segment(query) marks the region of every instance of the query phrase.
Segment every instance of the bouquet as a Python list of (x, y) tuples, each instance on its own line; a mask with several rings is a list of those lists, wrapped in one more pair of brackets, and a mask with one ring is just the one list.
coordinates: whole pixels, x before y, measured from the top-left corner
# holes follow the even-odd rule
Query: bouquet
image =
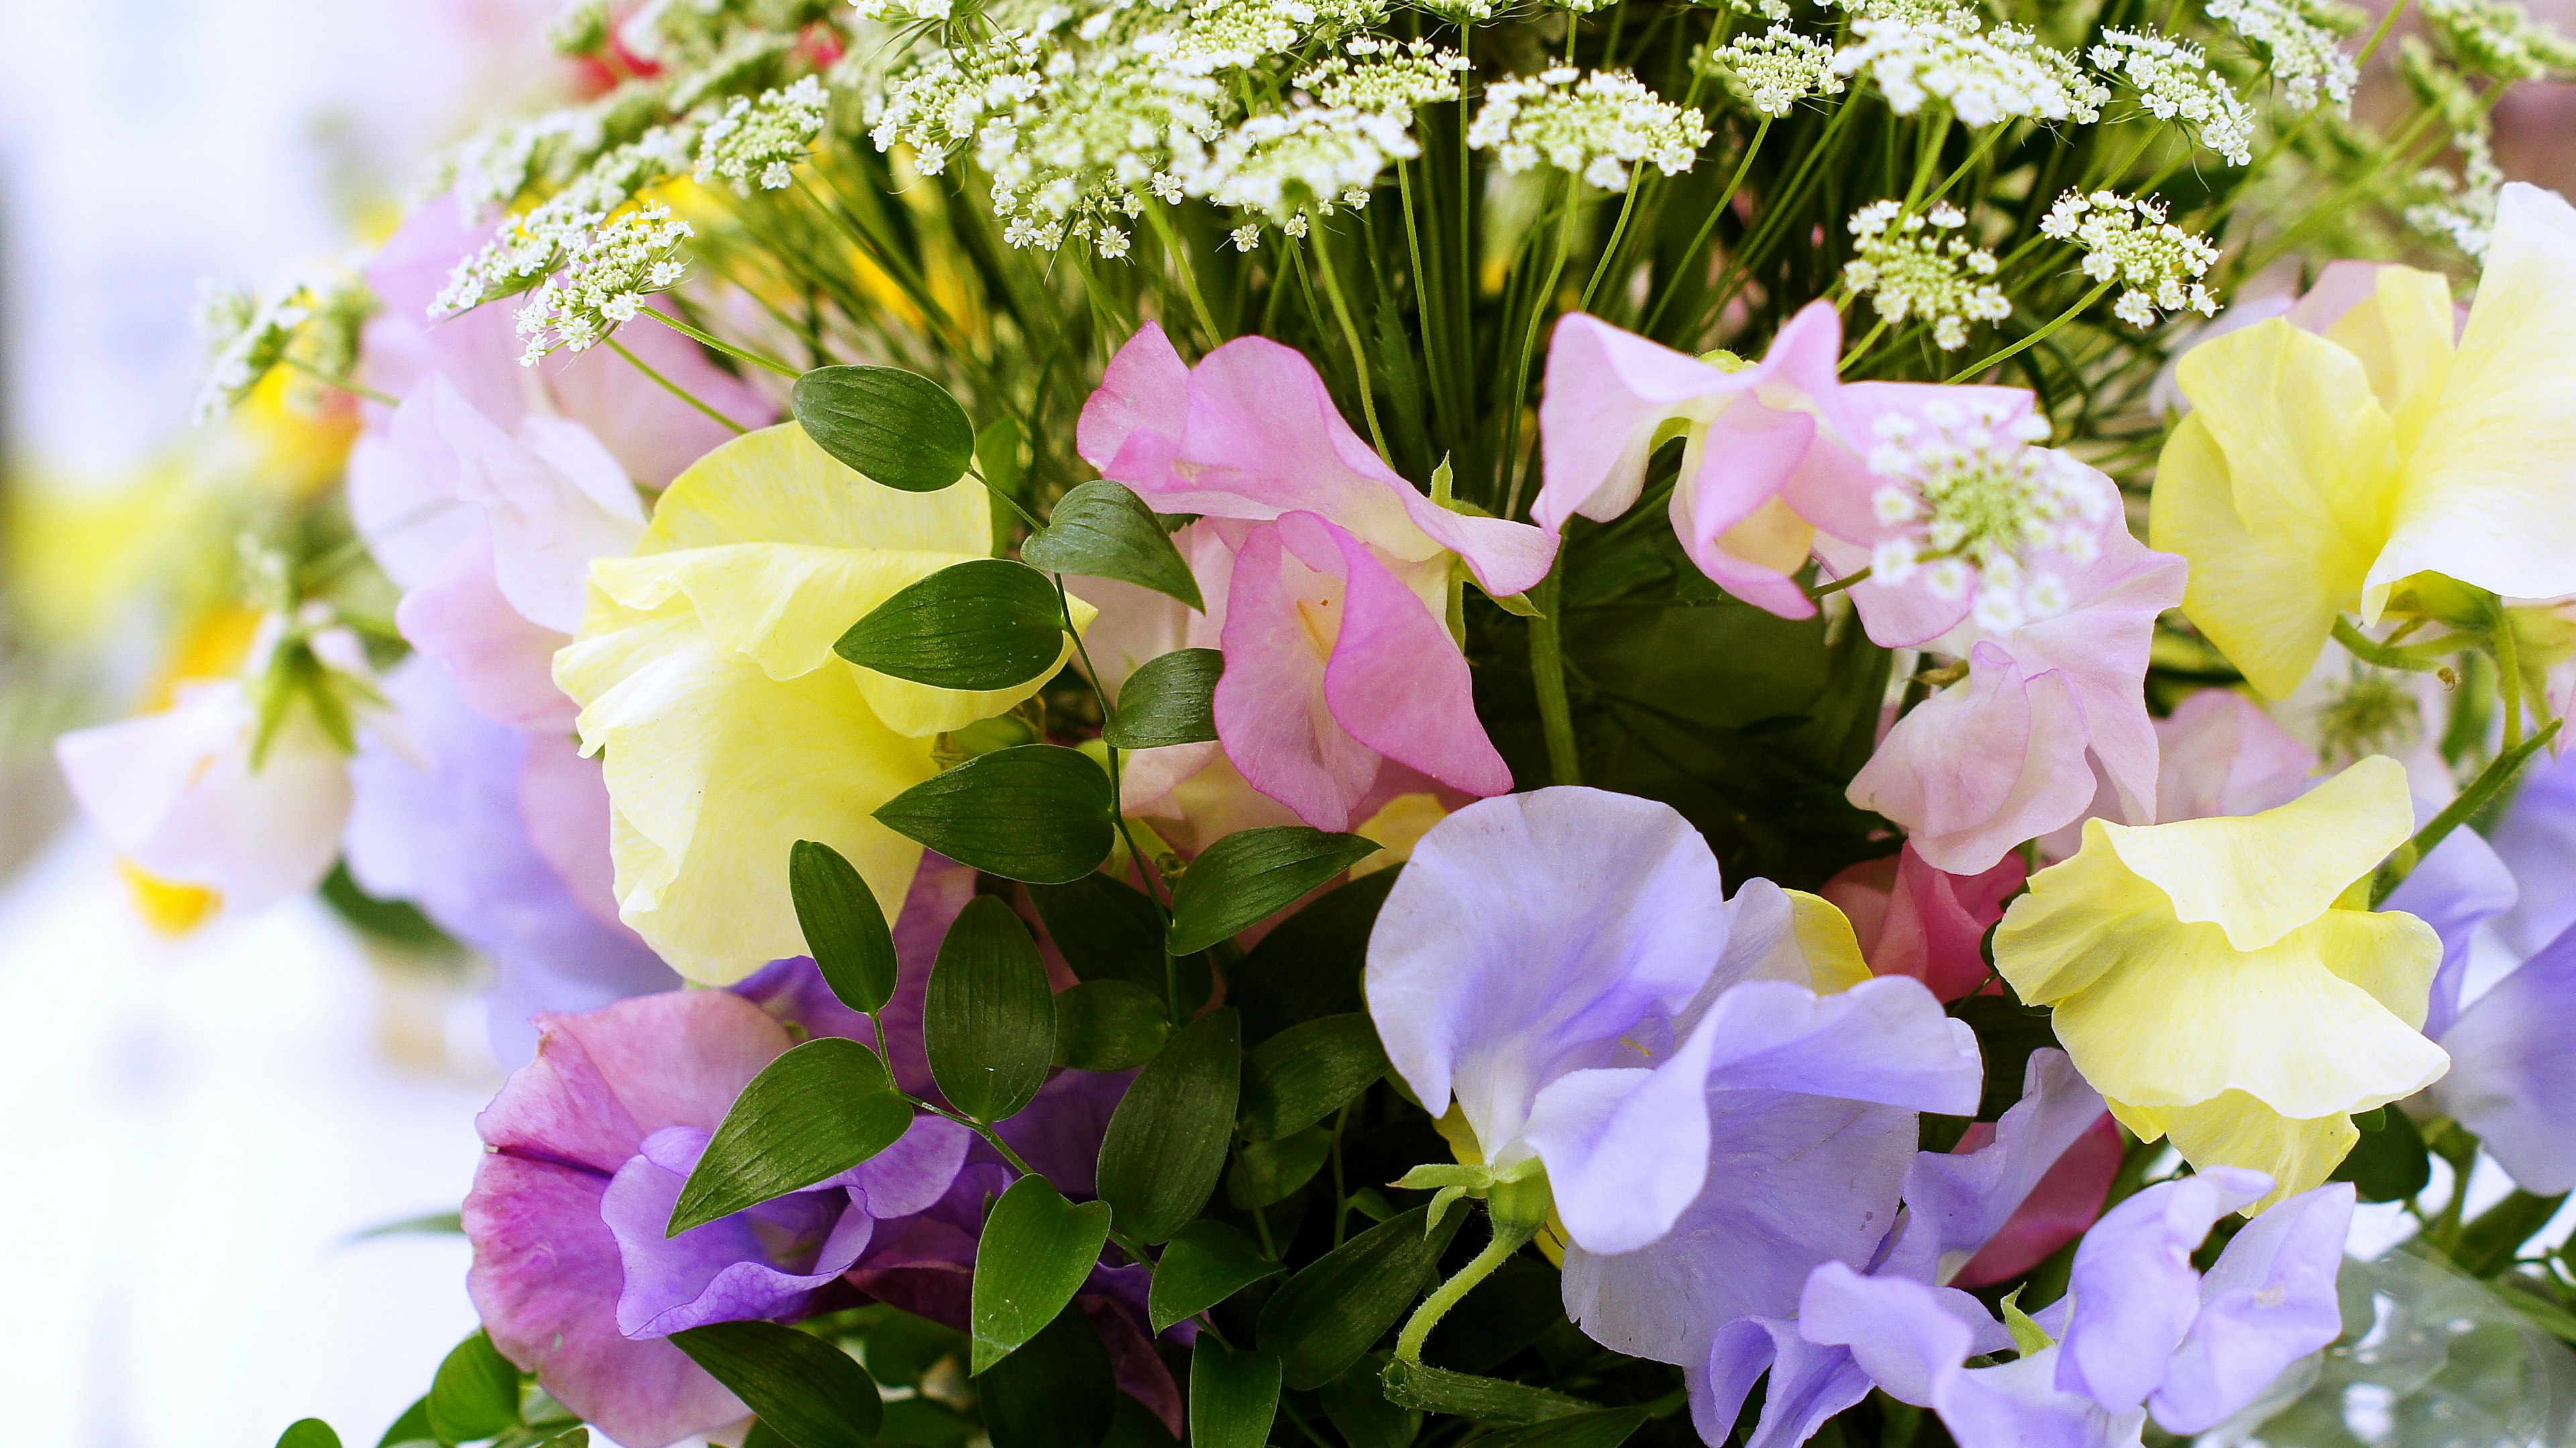
[[(502, 1087), (461, 1219), (482, 1323), (382, 1441), (1036, 1448), (1877, 1443), (2400, 1442), (2420, 1424), (2543, 1442), (2576, 1313), (2576, 1263), (2542, 1231), (2576, 1178), (2576, 766), (2556, 763), (2575, 638), (2576, 210), (2495, 170), (2484, 118), (2513, 83), (2576, 71), (2576, 48), (2507, 0), (2402, 0), (2374, 19), (2333, 0), (656, 0), (632, 11), (583, 0), (554, 32), (586, 98), (460, 144), (373, 257), (273, 298), (218, 294), (209, 412), (283, 388), (354, 426), (344, 478), (244, 545), (250, 618), (155, 711), (61, 741), (80, 801), (143, 880), (234, 911), (309, 889), (487, 956)], [(2401, 1255), (2346, 1261), (2357, 1202), (2413, 1229)], [(2470, 1211), (2473, 1167), (2514, 1185)]]

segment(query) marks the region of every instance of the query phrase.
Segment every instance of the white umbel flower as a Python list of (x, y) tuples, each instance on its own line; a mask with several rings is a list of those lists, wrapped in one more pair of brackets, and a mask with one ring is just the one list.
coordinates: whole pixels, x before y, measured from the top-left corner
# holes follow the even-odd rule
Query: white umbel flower
[(2197, 44), (2157, 33), (2106, 29), (2089, 54), (2095, 66), (2107, 75), (2125, 81), (2137, 90), (2139, 103), (2156, 118), (2186, 122), (2205, 147), (2239, 166), (2251, 164), (2251, 143), (2256, 125), (2255, 113), (2209, 65), (2206, 54)]
[(803, 160), (825, 124), (829, 95), (817, 77), (806, 76), (787, 88), (768, 91), (756, 100), (737, 96), (720, 117), (707, 123), (700, 136), (694, 178), (702, 185), (721, 179), (730, 183), (737, 194), (748, 196), (753, 188), (782, 189), (790, 184), (794, 166)]
[(1877, 316), (1893, 325), (1918, 316), (1931, 322), (1933, 341), (1945, 351), (1964, 346), (1970, 321), (1999, 321), (2011, 315), (2011, 301), (1990, 279), (1998, 266), (1992, 254), (1958, 234), (1966, 217), (1947, 204), (1937, 204), (1926, 213), (1908, 213), (1894, 200), (1881, 200), (1855, 213), (1848, 222), (1858, 255), (1844, 267), (1844, 280), (1854, 293), (1869, 296)]
[(1608, 191), (1625, 191), (1633, 164), (1650, 162), (1668, 177), (1688, 171), (1711, 134), (1699, 111), (1667, 102), (1624, 71), (1594, 71), (1587, 76), (1570, 66), (1556, 66), (1533, 77), (1516, 77), (1491, 84), (1466, 136), (1470, 148), (1494, 150), (1501, 170), (1520, 173), (1542, 163)]
[(2211, 19), (2228, 25), (2241, 39), (2267, 59), (2274, 79), (2283, 86), (2288, 102), (2297, 109), (2309, 110), (2330, 99), (2337, 107), (2348, 106), (2359, 76), (2356, 64), (2341, 48), (2341, 38), (2359, 27), (2364, 15), (2340, 0), (2209, 0), (2206, 11)]
[(2142, 329), (2156, 325), (2161, 313), (2188, 309), (2212, 317), (2219, 304), (2200, 279), (2218, 259), (2218, 249), (2207, 240), (2165, 221), (2166, 209), (2158, 202), (2099, 190), (2088, 195), (2071, 190), (2062, 195), (2039, 225), (2044, 235), (2083, 247), (2082, 270), (2098, 282), (2126, 284), (2112, 311), (2118, 318)]
[(1872, 579), (1899, 588), (1920, 577), (1923, 588), (1946, 601), (1968, 597), (1978, 624), (1999, 633), (2064, 610), (2066, 596), (2058, 565), (2080, 568), (2097, 556), (2099, 534), (2117, 510), (2116, 497), (2106, 480), (2062, 452), (2043, 447), (2050, 425), (2037, 413), (2012, 419), (2002, 403), (1981, 397), (1964, 405), (1943, 402), (1924, 409), (1921, 419), (1894, 412), (1880, 419), (1866, 466), (1882, 481), (1871, 498), (1877, 518), (1891, 530), (1873, 552)]
[(1836, 74), (1870, 79), (1897, 115), (1913, 115), (1931, 98), (1945, 102), (1961, 123), (1977, 128), (2015, 119), (2095, 123), (2109, 92), (2085, 75), (2070, 56), (2042, 44), (2028, 28), (2001, 24), (1988, 33), (1975, 11), (1963, 7), (1943, 10), (1891, 8), (1858, 16), (1850, 26), (1855, 39), (1835, 56)]
[(686, 272), (677, 248), (693, 231), (657, 201), (602, 219), (567, 257), (560, 271), (540, 285), (517, 315), (517, 333), (528, 342), (522, 361), (530, 366), (555, 350), (583, 351), (601, 341), (640, 310), (645, 298), (675, 286)]
[(2533, 16), (2516, 0), (2425, 0), (2420, 9), (2426, 23), (2464, 71), (2504, 81), (2524, 81), (2576, 74), (2576, 44)]
[(1830, 43), (1776, 24), (1764, 35), (1744, 37), (1703, 53), (1698, 64), (1701, 72), (1724, 80), (1732, 91), (1759, 113), (1776, 118), (1784, 116), (1803, 98), (1840, 94), (1846, 86), (1834, 69), (1834, 49)]

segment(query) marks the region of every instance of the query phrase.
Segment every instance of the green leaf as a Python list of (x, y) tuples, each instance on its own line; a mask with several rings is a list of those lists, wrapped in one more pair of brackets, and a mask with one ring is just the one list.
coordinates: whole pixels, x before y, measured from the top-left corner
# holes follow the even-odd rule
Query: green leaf
[(397, 1448), (401, 1445), (417, 1443), (436, 1443), (438, 1439), (428, 1420), (428, 1399), (425, 1395), (412, 1403), (388, 1428), (378, 1441), (377, 1448)]
[(1627, 1407), (1572, 1414), (1495, 1434), (1484, 1441), (1496, 1448), (1618, 1448), (1652, 1416), (1649, 1410), (1641, 1407)]
[(1213, 692), (1223, 671), (1222, 651), (1210, 648), (1184, 648), (1160, 655), (1139, 666), (1120, 689), (1116, 717), (1104, 731), (1103, 738), (1115, 748), (1133, 750), (1215, 740), (1218, 736), (1213, 716)]
[(849, 663), (896, 678), (945, 689), (998, 690), (1020, 686), (1054, 671), (1066, 651), (1062, 601), (1046, 576), (1011, 560), (987, 558), (953, 564), (903, 587), (850, 627), (833, 647)]
[(977, 1382), (981, 1408), (993, 1448), (1095, 1448), (1107, 1437), (1116, 1417), (1119, 1394), (1109, 1356), (1098, 1332), (1079, 1308), (1068, 1304), (1023, 1346), (982, 1373)]
[(1281, 1138), (1248, 1143), (1239, 1152), (1227, 1181), (1229, 1200), (1246, 1211), (1266, 1207), (1287, 1198), (1312, 1178), (1329, 1157), (1332, 1143), (1331, 1133), (1312, 1127)]
[(1098, 1155), (1098, 1193), (1114, 1209), (1119, 1228), (1150, 1244), (1165, 1241), (1196, 1216), (1213, 1191), (1223, 1167), (1238, 1098), (1241, 1061), (1239, 1020), (1232, 1008), (1218, 1008), (1188, 1023), (1136, 1077), (1112, 1115)]
[(2332, 1180), (2354, 1182), (2360, 1200), (2374, 1202), (2410, 1200), (2428, 1186), (2430, 1174), (2429, 1153), (2418, 1128), (2403, 1111), (2392, 1106), (2376, 1113), (2380, 1120), (2375, 1130), (2366, 1122), (2356, 1122), (2364, 1128), (2354, 1148), (2332, 1174)]
[(973, 1270), (970, 1312), (972, 1374), (980, 1375), (1039, 1334), (1069, 1304), (1098, 1261), (1109, 1230), (1112, 1212), (1101, 1202), (1069, 1203), (1047, 1180), (1034, 1174), (1021, 1177), (996, 1202), (987, 1218)]
[(1261, 1040), (1293, 1024), (1331, 1013), (1364, 1010), (1361, 986), (1367, 942), (1382, 904), (1402, 868), (1380, 870), (1332, 889), (1272, 927), (1258, 944), (1228, 972), (1228, 1002), (1243, 1011), (1248, 1039)]
[(545, 1440), (541, 1448), (589, 1448), (590, 1432), (586, 1426), (575, 1425)]
[(1253, 1142), (1272, 1140), (1302, 1130), (1335, 1111), (1385, 1074), (1389, 1065), (1372, 1019), (1363, 1012), (1327, 1016), (1285, 1029), (1253, 1050), (1245, 1066), (1242, 1133)]
[(968, 902), (941, 944), (925, 994), (924, 1027), (928, 1061), (935, 1081), (952, 1107), (981, 1122), (1008, 1119), (1026, 1106), (1043, 1085), (1054, 1056), (1055, 1008), (1041, 957), (1021, 920), (998, 897), (978, 896)]
[(2568, 1193), (2542, 1196), (2518, 1189), (2468, 1222), (2460, 1234), (2458, 1245), (2451, 1255), (2462, 1270), (2480, 1278), (2490, 1277), (2510, 1266), (2522, 1245), (2552, 1219)]
[(386, 1222), (355, 1232), (346, 1240), (351, 1243), (401, 1235), (460, 1235), (463, 1231), (460, 1211), (445, 1211)]
[(801, 839), (791, 847), (790, 877), (792, 901), (808, 947), (833, 994), (850, 1009), (873, 1016), (891, 997), (897, 980), (897, 959), (888, 923), (876, 898), (856, 869), (830, 845)]
[(1102, 980), (1080, 983), (1055, 995), (1055, 1065), (1095, 1071), (1118, 1071), (1138, 1066), (1154, 1058), (1170, 1032), (1161, 995), (1127, 980)]
[(1050, 935), (1077, 978), (1082, 981), (1125, 980), (1159, 993), (1164, 987), (1164, 923), (1152, 900), (1130, 885), (1095, 871), (1065, 884), (1029, 886), (1029, 893)]
[(967, 866), (1012, 879), (1050, 885), (1079, 880), (1106, 859), (1115, 839), (1110, 782), (1099, 766), (1074, 749), (1039, 743), (997, 751), (940, 774), (904, 792), (874, 812), (878, 822)]
[(2003, 1297), (1999, 1305), (2004, 1322), (2013, 1339), (2017, 1353), (2024, 1358), (2031, 1357), (2053, 1345), (2054, 1341), (2050, 1334), (2019, 1306), (2018, 1299), (2028, 1283), (2018, 1285)]
[(1388, 1400), (1417, 1410), (1451, 1414), (1490, 1423), (1533, 1424), (1594, 1412), (1598, 1405), (1568, 1395), (1511, 1381), (1456, 1372), (1419, 1363), (1391, 1362), (1381, 1377)]
[(1263, 1448), (1277, 1412), (1281, 1385), (1281, 1362), (1274, 1355), (1254, 1349), (1233, 1349), (1206, 1332), (1200, 1334), (1192, 1350), (1188, 1412), (1190, 1448)]
[(1325, 1415), (1352, 1448), (1408, 1448), (1420, 1431), (1421, 1415), (1387, 1401), (1379, 1377), (1388, 1355), (1371, 1352), (1318, 1392)]
[(1188, 1225), (1171, 1238), (1154, 1269), (1148, 1300), (1148, 1317), (1157, 1335), (1175, 1323), (1217, 1305), (1245, 1287), (1285, 1271), (1281, 1265), (1262, 1256), (1241, 1230), (1216, 1220), (1202, 1219)]
[(1154, 512), (1128, 488), (1104, 478), (1075, 485), (1056, 502), (1047, 524), (1023, 543), (1020, 556), (1030, 566), (1052, 573), (1096, 576), (1130, 583), (1167, 595), (1200, 612), (1206, 607), (1196, 580)]
[(1006, 415), (997, 420), (976, 436), (974, 450), (977, 466), (987, 488), (1014, 499), (1021, 497), (1021, 475), (1019, 459), (1020, 428), (1016, 418)]
[(831, 1177), (880, 1152), (904, 1134), (913, 1119), (912, 1105), (893, 1092), (887, 1069), (865, 1045), (843, 1038), (822, 1036), (790, 1049), (761, 1070), (730, 1107), (678, 1196), (666, 1232), (670, 1237)]
[(495, 1436), (518, 1422), (520, 1375), (518, 1369), (499, 1353), (484, 1332), (477, 1330), (450, 1352), (437, 1369), (426, 1403), (426, 1422), (440, 1440), (458, 1443)]
[(1191, 863), (1175, 888), (1169, 950), (1178, 956), (1209, 948), (1286, 906), (1381, 847), (1358, 835), (1329, 833), (1302, 825), (1257, 827), (1221, 837)]
[(765, 1321), (750, 1320), (713, 1323), (672, 1334), (669, 1340), (748, 1405), (762, 1422), (798, 1448), (868, 1448), (882, 1422), (882, 1402), (876, 1383), (856, 1359), (823, 1338)]
[(946, 488), (962, 477), (975, 454), (976, 437), (965, 411), (945, 389), (931, 379), (896, 367), (837, 365), (813, 369), (797, 379), (792, 392), (793, 413), (810, 438), (827, 453), (873, 481), (902, 491), (929, 492)]
[(1258, 1322), (1257, 1344), (1281, 1357), (1287, 1387), (1309, 1392), (1338, 1377), (1387, 1332), (1424, 1289), (1463, 1213), (1425, 1234), (1426, 1209), (1418, 1207), (1391, 1218), (1344, 1243), (1291, 1278), (1263, 1306)]
[(342, 1448), (342, 1440), (326, 1422), (318, 1418), (305, 1418), (290, 1425), (276, 1442), (276, 1448)]

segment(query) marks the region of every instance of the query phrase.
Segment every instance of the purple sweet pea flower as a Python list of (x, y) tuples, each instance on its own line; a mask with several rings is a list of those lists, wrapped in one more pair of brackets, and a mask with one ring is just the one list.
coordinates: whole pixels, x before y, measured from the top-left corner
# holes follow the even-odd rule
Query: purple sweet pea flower
[(2495, 920), (2495, 932), (2519, 954), (2534, 955), (2576, 923), (2576, 752), (2537, 761), (2517, 790), (2511, 806), (2487, 837), (2520, 888), (2516, 904)]
[(598, 771), (573, 753), (570, 741), (497, 725), (466, 705), (451, 681), (426, 659), (413, 658), (385, 678), (381, 690), (399, 714), (399, 727), (369, 732), (349, 766), (353, 798), (343, 843), (352, 876), (373, 895), (410, 900), (446, 932), (490, 958), (497, 972), (486, 1003), (495, 1057), (512, 1066), (527, 1062), (535, 1048), (534, 1013), (587, 1011), (627, 996), (677, 988), (677, 977), (607, 909), (588, 906), (550, 857), (541, 833), (561, 839), (587, 826), (592, 851), (605, 863), (608, 820), (603, 793), (594, 819), (539, 818), (538, 807), (562, 811), (544, 786), (558, 768)]

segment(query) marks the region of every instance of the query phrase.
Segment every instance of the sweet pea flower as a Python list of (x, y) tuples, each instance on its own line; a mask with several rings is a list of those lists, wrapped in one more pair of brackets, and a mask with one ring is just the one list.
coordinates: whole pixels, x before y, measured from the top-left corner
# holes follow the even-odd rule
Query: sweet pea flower
[(2334, 1287), (2356, 1195), (2350, 1184), (2330, 1184), (2282, 1201), (2238, 1231), (2205, 1277), (2193, 1270), (2189, 1257), (2217, 1218), (2273, 1193), (2273, 1181), (2260, 1173), (2222, 1167), (2148, 1187), (2105, 1215), (2078, 1247), (2067, 1297), (2033, 1319), (2040, 1341), (2022, 1343), (2015, 1361), (1969, 1369), (1968, 1358), (2014, 1347), (2015, 1339), (1974, 1300), (1897, 1275), (1864, 1276), (1837, 1262), (1818, 1267), (1803, 1293), (1798, 1330), (1811, 1342), (1846, 1347), (1869, 1380), (1898, 1400), (1934, 1409), (1963, 1448), (2104, 1448), (2137, 1443), (2149, 1414), (2165, 1431), (2186, 1435), (2208, 1431), (2255, 1400), (2290, 1364), (2336, 1340), (2343, 1326)]
[[(1310, 363), (1293, 350), (1257, 336), (1236, 339), (1187, 367), (1158, 326), (1147, 324), (1116, 355), (1082, 414), (1077, 445), (1083, 458), (1159, 511), (1207, 518), (1189, 553), (1209, 607), (1201, 638), (1212, 637), (1227, 657), (1213, 706), (1221, 748), (1246, 782), (1319, 829), (1346, 830), (1391, 764), (1473, 797), (1509, 790), (1510, 774), (1475, 714), (1468, 665), (1443, 621), (1452, 562), (1462, 562), (1491, 595), (1512, 596), (1540, 582), (1553, 560), (1554, 539), (1526, 525), (1454, 512), (1433, 502), (1395, 473), (1349, 429)], [(1150, 779), (1177, 784), (1179, 776), (1157, 769)]]
[(2494, 922), (2496, 933), (2516, 954), (2530, 957), (2576, 924), (2576, 753), (2533, 760), (2516, 789), (2509, 807), (2487, 837), (2514, 880), (2517, 898)]
[(2431, 928), (2409, 914), (2337, 907), (2340, 899), (2411, 835), (2413, 817), (2402, 765), (2373, 756), (2292, 802), (2252, 816), (2133, 827), (2089, 819), (2078, 854), (2032, 877), (2030, 892), (2012, 905), (1994, 938), (1996, 964), (2024, 1002), (2053, 1007), (2057, 1037), (2125, 1126), (2145, 1141), (2167, 1135), (2194, 1167), (2233, 1166), (2265, 1171), (2281, 1198), (2321, 1183), (2358, 1138), (2350, 1116), (2411, 1095), (2442, 1076), (2449, 1059), (2420, 1033), (2441, 948)]
[(2576, 211), (2552, 192), (2513, 182), (2503, 188), (2477, 297), (2455, 347), (2453, 303), (2442, 277), (2397, 266), (2377, 270), (2370, 299), (2350, 307), (2319, 337), (2280, 317), (2209, 342), (2183, 357), (2177, 377), (2194, 406), (2165, 445), (2153, 501), (2151, 538), (2192, 561), (2185, 610), (2267, 696), (2284, 697), (2309, 673), (2339, 615), (2350, 609), (2375, 624), (2397, 582), (2425, 571), (2508, 596), (2534, 598), (2576, 593), (2576, 515), (2565, 485), (2576, 463), (2576, 368), (2564, 343), (2576, 325)]
[(937, 1204), (961, 1171), (971, 1136), (962, 1126), (924, 1115), (887, 1150), (828, 1181), (666, 1239), (664, 1230), (686, 1175), (743, 1085), (794, 1042), (787, 1025), (742, 994), (713, 989), (635, 997), (580, 1016), (540, 1016), (536, 1059), (513, 1075), (476, 1124), (488, 1148), (462, 1212), (476, 1254), (467, 1285), (494, 1345), (583, 1418), (632, 1448), (652, 1448), (741, 1419), (748, 1409), (665, 1339), (670, 1333), (709, 1322), (758, 1318), (789, 1321), (815, 1310), (889, 1222)]
[[(606, 885), (610, 816), (596, 767), (578, 758), (570, 736), (541, 734), (497, 725), (466, 705), (453, 682), (429, 660), (415, 655), (386, 677), (382, 691), (405, 725), (402, 744), (372, 732), (349, 763), (352, 801), (344, 843), (350, 874), (370, 895), (412, 901), (443, 931), (483, 954), (495, 967), (486, 1005), (496, 1057), (513, 1067), (528, 1060), (536, 1044), (533, 1014), (589, 1011), (626, 996), (678, 988), (677, 978), (618, 919)], [(547, 846), (570, 847), (583, 872), (567, 872)], [(592, 798), (572, 795), (585, 778)]]
[[(934, 772), (930, 737), (1005, 711), (1035, 692), (1045, 675), (996, 692), (937, 689), (858, 668), (832, 652), (841, 633), (901, 588), (952, 564), (991, 556), (990, 500), (972, 479), (929, 494), (887, 488), (835, 461), (793, 423), (746, 434), (706, 455), (671, 484), (632, 556), (595, 563), (578, 639), (556, 656), (555, 682), (582, 706), (577, 725), (585, 754), (605, 751), (620, 916), (688, 979), (722, 984), (802, 948), (782, 863), (798, 839), (826, 842), (851, 861), (885, 905), (899, 902), (921, 858), (920, 846), (874, 821), (874, 809)], [(1074, 623), (1086, 627), (1093, 610), (1076, 602)]]
[(1848, 867), (1826, 882), (1819, 893), (1843, 911), (1858, 936), (1860, 948), (1874, 975), (1907, 975), (1924, 982), (1940, 1000), (1949, 1001), (1966, 996), (1986, 982), (1989, 972), (1981, 947), (1985, 932), (2002, 917), (2004, 900), (2021, 888), (2028, 869), (2018, 855), (2008, 855), (1981, 875), (1961, 876), (1936, 869), (1910, 841), (1898, 854)]

